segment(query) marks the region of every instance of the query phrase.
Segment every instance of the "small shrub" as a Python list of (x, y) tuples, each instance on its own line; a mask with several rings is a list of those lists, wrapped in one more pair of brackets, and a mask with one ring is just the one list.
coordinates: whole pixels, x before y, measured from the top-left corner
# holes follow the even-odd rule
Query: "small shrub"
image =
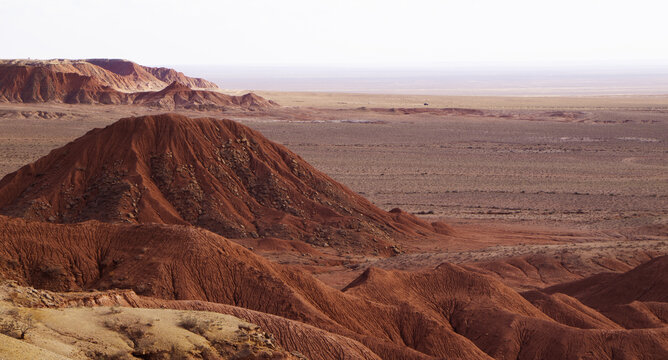
[(122, 311), (120, 307), (118, 306), (114, 306), (110, 308), (108, 314), (111, 315), (118, 314), (122, 313)]
[(123, 334), (127, 336), (129, 340), (136, 344), (138, 341), (146, 336), (148, 332), (139, 322), (126, 323), (118, 319), (114, 319), (112, 320), (105, 320), (104, 325), (106, 328), (115, 332)]
[(181, 319), (178, 325), (183, 328), (194, 333), (201, 335), (205, 333), (210, 329), (211, 325), (209, 321), (199, 319), (193, 316), (186, 316)]
[(19, 339), (25, 339), (27, 332), (35, 327), (33, 319), (31, 315), (21, 314), (17, 309), (11, 309), (3, 313), (0, 322), (0, 333)]
[(204, 360), (217, 360), (222, 358), (221, 356), (215, 349), (208, 346), (201, 345), (197, 345), (195, 348), (195, 352)]
[(170, 359), (177, 360), (187, 360), (191, 358), (190, 354), (187, 350), (180, 347), (175, 346), (177, 345), (172, 345), (171, 349), (168, 356)]
[(87, 354), (87, 357), (94, 360), (122, 360), (135, 359), (132, 357), (125, 351), (119, 350), (115, 352), (110, 354), (109, 354), (98, 351), (93, 352)]

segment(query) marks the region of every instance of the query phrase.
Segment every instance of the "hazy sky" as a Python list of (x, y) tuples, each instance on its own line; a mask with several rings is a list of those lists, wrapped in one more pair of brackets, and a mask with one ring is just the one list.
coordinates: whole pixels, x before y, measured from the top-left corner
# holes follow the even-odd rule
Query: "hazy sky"
[(576, 0), (546, 1), (533, 0), (391, 1), (242, 0), (230, 1), (152, 1), (0, 0), (0, 58), (85, 58), (98, 57), (125, 58), (147, 65), (226, 65), (407, 66), (500, 65), (505, 66), (596, 65), (668, 65), (668, 2), (637, 0), (620, 1)]

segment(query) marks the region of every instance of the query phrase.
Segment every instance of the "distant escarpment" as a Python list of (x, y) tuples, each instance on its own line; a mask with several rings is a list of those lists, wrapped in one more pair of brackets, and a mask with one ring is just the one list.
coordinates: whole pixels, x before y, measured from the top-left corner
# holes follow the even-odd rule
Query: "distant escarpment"
[(250, 93), (242, 96), (232, 96), (221, 93), (217, 85), (204, 79), (188, 77), (172, 69), (145, 67), (126, 60), (94, 59), (90, 60), (53, 60), (43, 61), (21, 60), (8, 60), (0, 61), (0, 102), (23, 102), (27, 103), (50, 102), (74, 104), (108, 104), (125, 105), (130, 104), (172, 109), (179, 107), (208, 110), (212, 109), (241, 108), (254, 110), (276, 106), (275, 103)]

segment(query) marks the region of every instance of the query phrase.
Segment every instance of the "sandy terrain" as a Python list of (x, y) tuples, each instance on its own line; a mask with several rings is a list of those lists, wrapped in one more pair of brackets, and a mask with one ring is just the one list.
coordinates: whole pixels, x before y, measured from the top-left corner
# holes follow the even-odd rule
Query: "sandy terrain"
[(389, 209), (399, 207), (407, 211), (454, 218), (495, 219), (526, 221), (573, 222), (589, 225), (621, 224), (630, 225), (651, 223), (665, 216), (668, 191), (666, 180), (667, 123), (663, 121), (651, 124), (599, 124), (551, 122), (461, 117), (433, 117), (406, 116), (390, 119), (383, 123), (294, 123), (270, 122), (249, 124), (301, 155), (309, 162), (370, 199), (382, 208)]
[(198, 355), (208, 358), (232, 358), (239, 359), (260, 358), (273, 354), (276, 359), (299, 359), (276, 346), (273, 335), (262, 332), (258, 327), (233, 316), (199, 311), (188, 311), (161, 309), (135, 309), (119, 307), (78, 307), (61, 309), (25, 307), (35, 300), (41, 307), (54, 301), (53, 293), (18, 286), (11, 281), (0, 284), (0, 311), (1, 315), (0, 352), (2, 359), (119, 359), (167, 357), (172, 358), (191, 358)]
[(275, 101), (284, 106), (324, 108), (335, 109), (365, 107), (406, 107), (410, 108), (423, 107), (426, 101), (431, 108), (453, 107), (483, 109), (558, 109), (563, 110), (572, 109), (646, 109), (665, 110), (668, 106), (668, 95), (626, 96), (595, 96), (571, 97), (563, 96), (540, 97), (469, 96), (419, 95), (400, 95), (392, 94), (388, 95), (314, 92), (292, 92), (258, 91), (257, 94)]

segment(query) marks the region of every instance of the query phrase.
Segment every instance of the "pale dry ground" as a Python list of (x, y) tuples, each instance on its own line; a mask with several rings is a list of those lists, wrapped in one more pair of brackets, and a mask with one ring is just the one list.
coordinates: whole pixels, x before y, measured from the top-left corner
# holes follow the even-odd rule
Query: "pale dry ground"
[[(620, 103), (610, 108), (611, 98), (478, 98), (478, 106), (484, 101), (540, 102), (542, 106), (567, 107), (586, 102), (589, 110), (558, 112), (542, 110), (487, 110), (481, 114), (406, 114), (366, 110), (334, 110), (303, 108), (274, 110), (270, 112), (222, 113), (183, 112), (191, 116), (231, 117), (259, 130), (270, 139), (282, 143), (319, 169), (363, 195), (385, 210), (397, 207), (415, 213), (425, 213), (448, 219), (495, 220), (575, 225), (579, 228), (613, 228), (661, 225), (668, 222), (668, 110), (648, 110), (646, 106), (662, 107), (666, 97), (625, 97), (644, 110), (633, 110)], [(161, 110), (130, 106), (103, 106), (48, 104), (0, 104), (0, 176), (15, 170), (95, 127), (105, 126), (121, 117), (162, 112)], [(307, 94), (302, 99), (308, 106), (321, 104), (310, 97), (333, 97), (343, 101), (372, 102), (373, 107), (386, 105), (379, 95)], [(297, 95), (285, 94), (274, 98), (280, 101)]]
[(583, 122), (526, 120), (534, 115), (524, 114), (519, 118), (502, 118), (487, 116), (469, 116), (399, 115), (380, 117), (375, 114), (344, 114), (356, 122), (302, 120), (293, 122), (249, 120), (248, 124), (301, 155), (305, 160), (387, 210), (397, 207), (409, 212), (431, 214), (446, 218), (496, 220), (574, 225), (580, 228), (614, 228), (667, 224), (668, 216), (668, 114), (643, 111), (588, 111)]
[(426, 101), (431, 108), (455, 107), (459, 108), (490, 109), (496, 110), (509, 109), (521, 110), (534, 109), (586, 110), (605, 109), (609, 110), (630, 109), (668, 110), (668, 95), (642, 96), (637, 95), (621, 96), (595, 96), (565, 97), (549, 96), (545, 97), (465, 96), (421, 95), (371, 94), (332, 93), (320, 92), (292, 92), (258, 91), (258, 95), (271, 99), (284, 106), (299, 107), (308, 107), (332, 109), (346, 109), (362, 107), (399, 108), (423, 108)]
[[(256, 326), (233, 316), (203, 311), (194, 311), (117, 307), (86, 307), (54, 308), (57, 293), (19, 286), (12, 282), (2, 282), (0, 286), (0, 359), (7, 360), (32, 359), (120, 359), (151, 358), (195, 359), (203, 356), (245, 359), (272, 353), (275, 345), (270, 334), (265, 334)], [(22, 340), (20, 330), (26, 330)]]

